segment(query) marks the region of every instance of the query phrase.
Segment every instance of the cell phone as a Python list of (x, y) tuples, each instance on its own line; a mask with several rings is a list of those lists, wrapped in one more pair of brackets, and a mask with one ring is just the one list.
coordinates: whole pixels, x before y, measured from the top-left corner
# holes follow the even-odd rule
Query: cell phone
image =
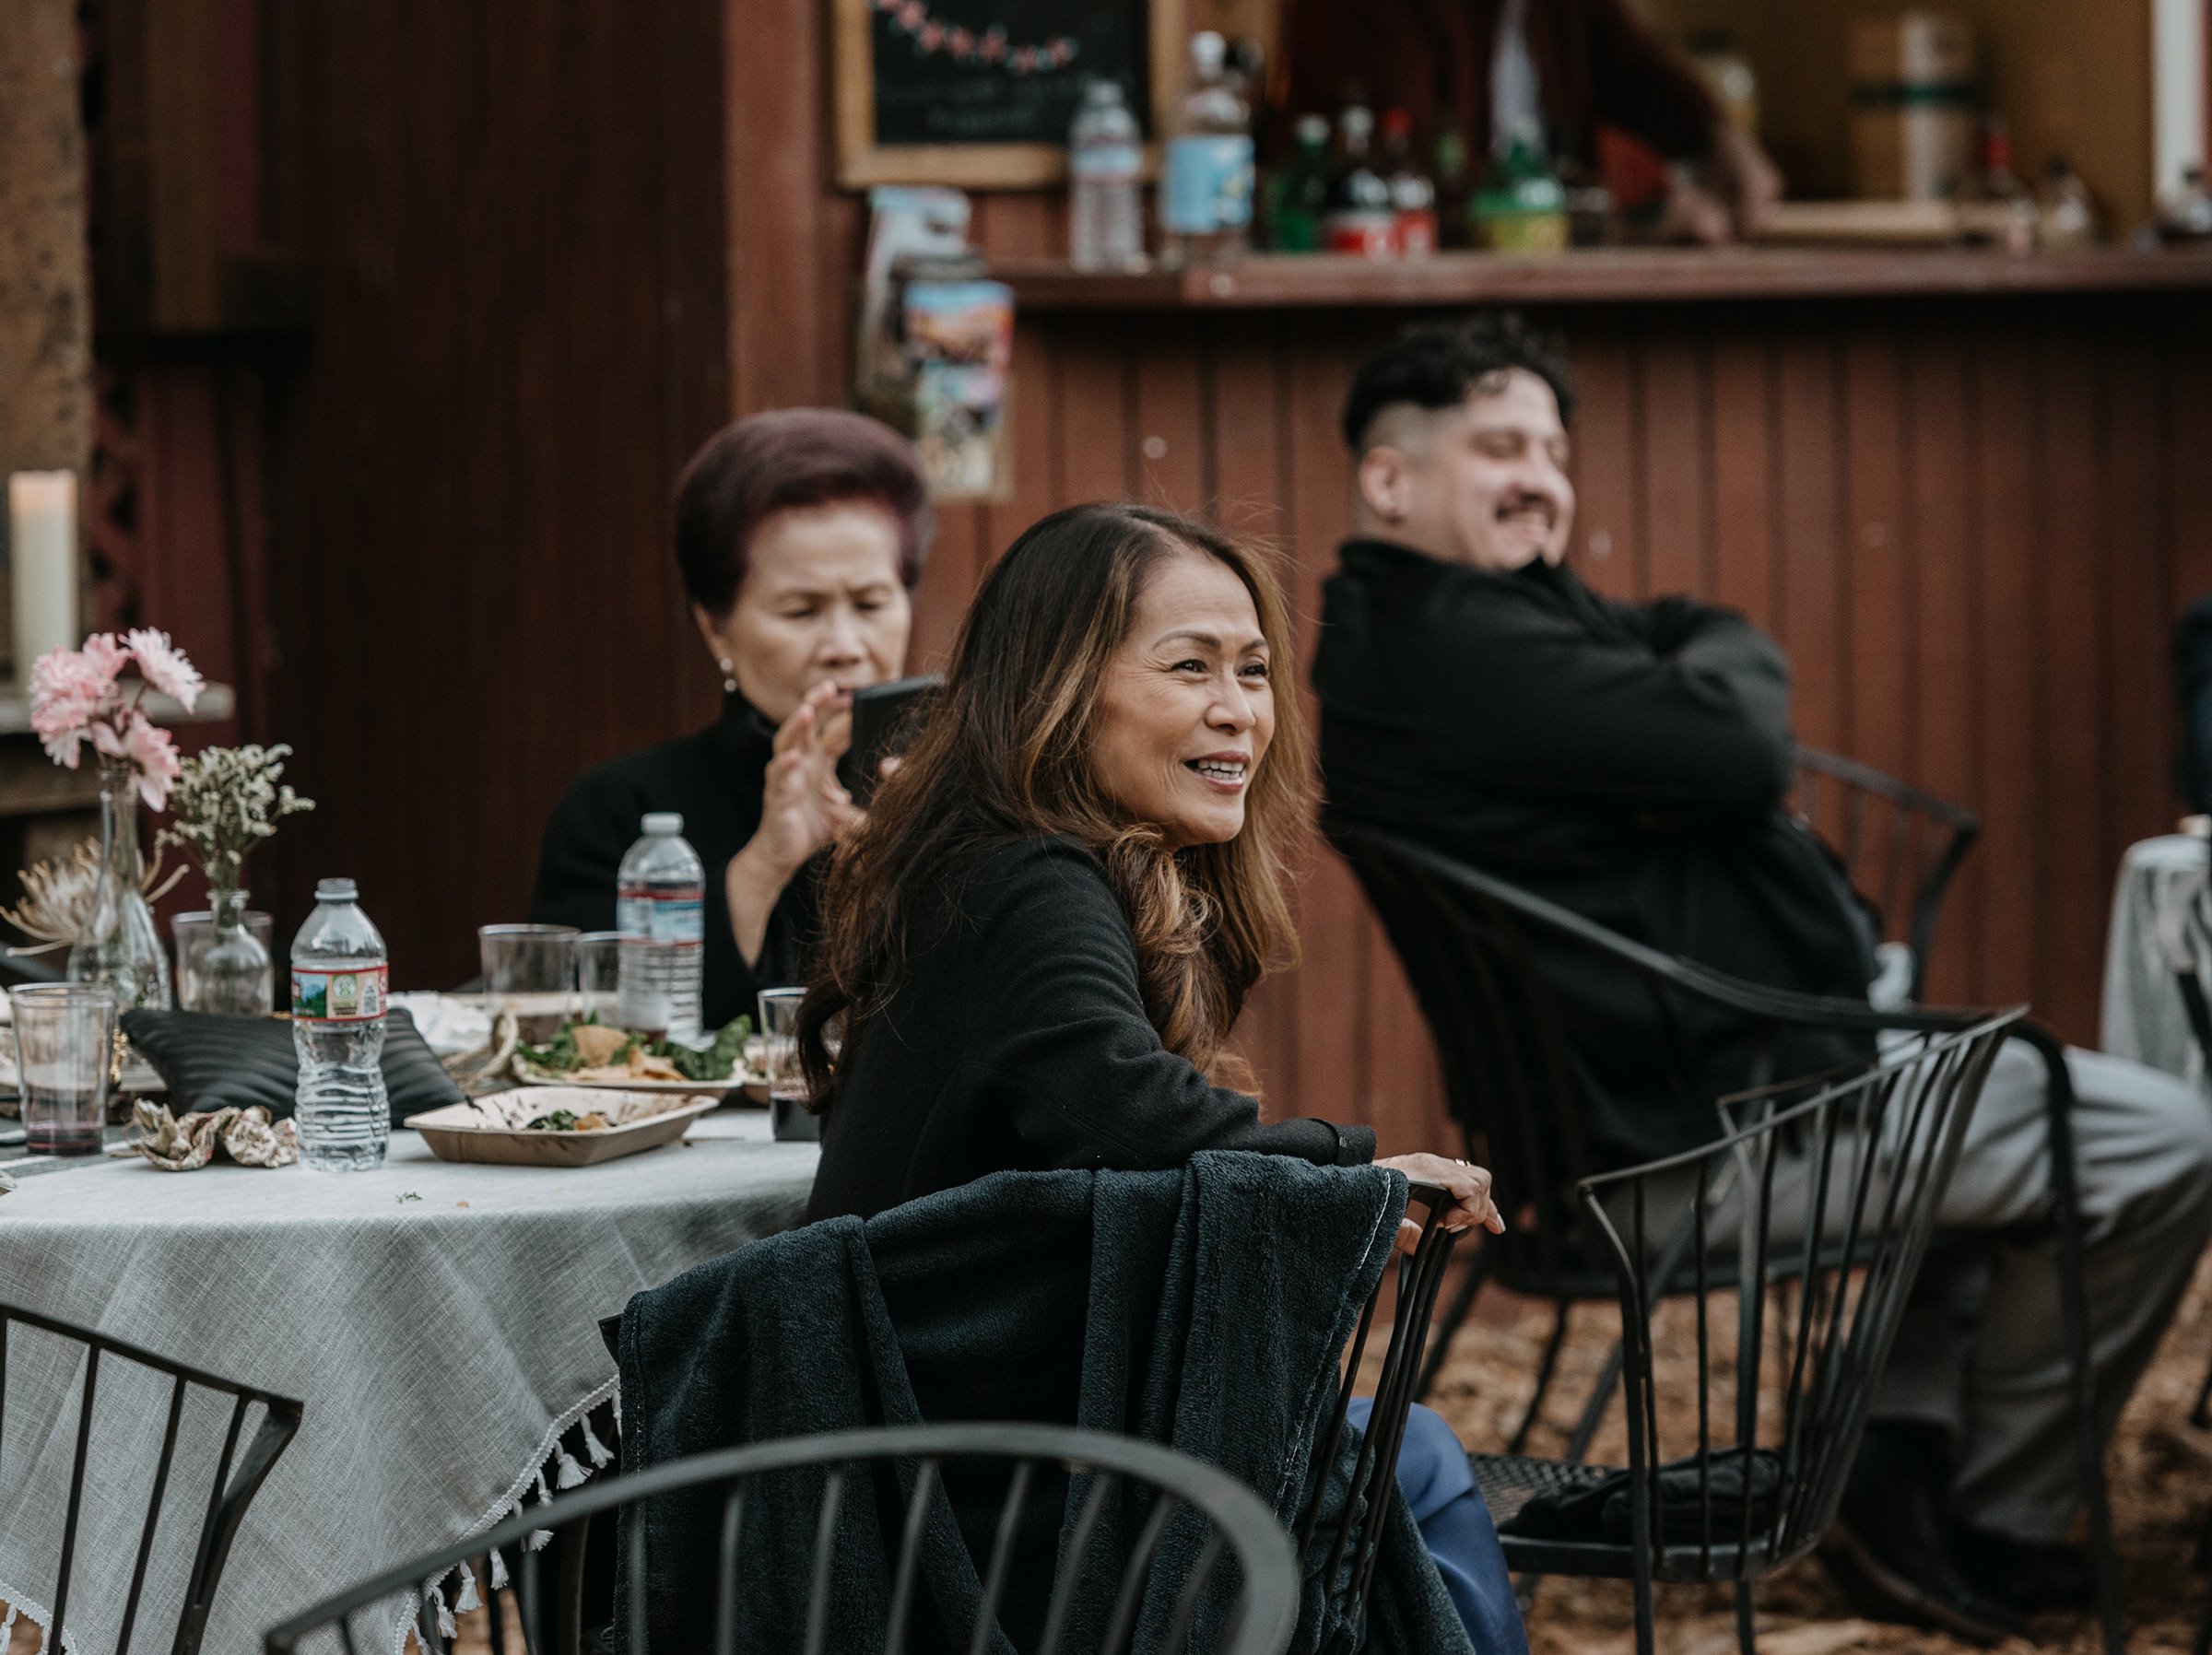
[(862, 687), (852, 692), (852, 741), (839, 763), (839, 780), (857, 804), (865, 805), (881, 777), (881, 761), (901, 750), (911, 740), (919, 718), (943, 684), (942, 675), (929, 674)]

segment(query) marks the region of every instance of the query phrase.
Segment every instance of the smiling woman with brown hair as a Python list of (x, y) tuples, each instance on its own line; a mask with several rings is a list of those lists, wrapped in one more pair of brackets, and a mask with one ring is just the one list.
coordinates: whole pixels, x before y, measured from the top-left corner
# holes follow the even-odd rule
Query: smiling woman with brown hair
[[(1288, 610), (1264, 560), (1203, 526), (1147, 507), (1099, 504), (1055, 512), (1020, 535), (987, 579), (965, 622), (943, 693), (913, 745), (837, 851), (823, 889), (824, 940), (801, 1018), (800, 1043), (824, 1134), (808, 1220), (875, 1214), (1005, 1170), (1173, 1168), (1205, 1149), (1288, 1155), (1324, 1166), (1370, 1163), (1373, 1133), (1310, 1118), (1264, 1123), (1227, 1042), (1250, 988), (1296, 952), (1285, 889), (1287, 861), (1309, 828), (1311, 757), (1290, 681)], [(1441, 1576), (1481, 1655), (1525, 1655), (1525, 1643), (1500, 1547), (1460, 1447), (1440, 1418), (1417, 1408), (1396, 1471)], [(974, 1378), (964, 1398), (978, 1418), (1069, 1418), (1053, 1352)], [(1483, 1169), (1433, 1155), (1380, 1161), (1456, 1197), (1447, 1225), (1501, 1228)]]
[[(1295, 953), (1284, 866), (1310, 816), (1310, 754), (1294, 696), (1275, 694), (1277, 658), (1288, 660), (1288, 616), (1271, 576), (1253, 554), (1197, 524), (1140, 506), (1087, 506), (1048, 516), (1016, 541), (974, 601), (938, 708), (834, 863), (824, 891), (824, 942), (802, 1019), (802, 1048), (826, 1126), (811, 1215), (865, 1215), (1005, 1168), (1173, 1167), (1202, 1148), (1250, 1148), (1333, 1165), (1371, 1160), (1372, 1133), (1310, 1119), (1262, 1124), (1254, 1097), (1216, 1083), (1244, 1077), (1226, 1043), (1249, 989)], [(1469, 1224), (1487, 1215), (1487, 1176), (1432, 1156), (1418, 1176), (1464, 1183)], [(839, 1018), (845, 1032), (834, 1073), (823, 1032)]]

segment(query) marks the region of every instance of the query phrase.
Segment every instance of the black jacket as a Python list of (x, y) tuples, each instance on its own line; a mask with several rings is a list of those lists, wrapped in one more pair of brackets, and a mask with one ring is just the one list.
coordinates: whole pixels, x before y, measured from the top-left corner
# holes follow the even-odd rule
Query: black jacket
[[(1322, 706), (1322, 758), (1330, 821), (1394, 828), (1528, 887), (1636, 940), (1764, 985), (1862, 998), (1872, 975), (1871, 933), (1829, 853), (1782, 806), (1794, 769), (1787, 665), (1777, 646), (1738, 614), (1676, 596), (1634, 605), (1593, 594), (1570, 569), (1537, 563), (1508, 574), (1445, 564), (1394, 544), (1351, 541), (1327, 586), (1314, 677)], [(1571, 944), (1532, 938), (1594, 1093), (1594, 1137), (1606, 1159), (1619, 1165), (1689, 1147), (1714, 1135), (1713, 1097), (1750, 1083), (1748, 1051), (1735, 1022), (1660, 995), (1646, 978)], [(1813, 1073), (1866, 1055), (1864, 1039), (1814, 1031), (1787, 1038), (1774, 1075)]]
[(914, 953), (912, 970), (883, 1012), (849, 1031), (836, 1088), (823, 1121), (823, 1150), (806, 1217), (867, 1216), (997, 1171), (1066, 1168), (1140, 1170), (1178, 1167), (1201, 1149), (1245, 1149), (1292, 1156), (1321, 1165), (1367, 1163), (1374, 1154), (1372, 1132), (1305, 1119), (1263, 1125), (1253, 1097), (1211, 1086), (1189, 1062), (1165, 1050), (1145, 1012), (1131, 931), (1098, 860), (1070, 842), (1043, 838), (1018, 840), (984, 857), (943, 898), (938, 920)]
[(683, 836), (700, 854), (705, 868), (702, 1019), (708, 1030), (753, 1012), (759, 989), (801, 983), (816, 924), (818, 865), (810, 862), (787, 886), (771, 916), (759, 961), (748, 963), (739, 956), (730, 921), (724, 875), (730, 860), (759, 829), (774, 730), (739, 694), (729, 692), (720, 722), (705, 730), (617, 758), (588, 771), (564, 795), (546, 826), (530, 920), (596, 932), (615, 929), (617, 873), (622, 857), (641, 835), (641, 817), (648, 812), (677, 811), (684, 817)]
[(2212, 810), (2212, 593), (2198, 597), (2176, 626), (2173, 641), (2174, 663), (2182, 710), (2183, 743), (2177, 772), (2178, 789), (2194, 811)]
[[(861, 1221), (845, 1216), (759, 1241), (629, 1299), (619, 1332), (625, 1473), (731, 1445), (882, 1424), (1021, 1419), (1072, 1424), (1171, 1445), (1237, 1475), (1294, 1529), (1311, 1496), (1343, 1348), (1389, 1262), (1407, 1189), (1394, 1172), (1312, 1168), (1282, 1156), (1199, 1155), (1170, 1172), (1002, 1174)], [(820, 1502), (818, 1481), (769, 1477), (750, 1485), (737, 1564), (738, 1649), (790, 1649), (804, 1624)], [(954, 1461), (924, 1531), (912, 1648), (965, 1649), (982, 1594), (973, 1561), (991, 1556), (1006, 1479)], [(721, 1501), (717, 1493), (653, 1500), (622, 1521), (647, 1523), (645, 1596), (653, 1649), (686, 1651), (709, 1643)], [(879, 1649), (911, 1466), (899, 1487), (864, 1477), (849, 1486), (833, 1561), (834, 1649)], [(1367, 1648), (1471, 1655), (1465, 1633), (1399, 1494), (1392, 1494)], [(1024, 1508), (1000, 1649), (1034, 1648), (1069, 1507), (1066, 1478), (1045, 1469)], [(1077, 1581), (1065, 1649), (1098, 1649), (1147, 1503), (1134, 1487), (1107, 1504)], [(1182, 1518), (1160, 1538), (1134, 1647), (1159, 1648), (1197, 1541)], [(1309, 1567), (1296, 1649), (1313, 1649), (1329, 1628), (1319, 1581), (1357, 1448), (1348, 1438), (1327, 1472), (1332, 1494)], [(1219, 1648), (1224, 1593), (1215, 1593), (1188, 1648)]]

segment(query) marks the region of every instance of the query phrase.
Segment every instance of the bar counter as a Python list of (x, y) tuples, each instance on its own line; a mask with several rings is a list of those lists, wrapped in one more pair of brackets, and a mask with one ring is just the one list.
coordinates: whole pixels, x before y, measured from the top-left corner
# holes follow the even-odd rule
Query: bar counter
[(1381, 262), (1343, 255), (1253, 254), (1233, 264), (1121, 274), (1080, 271), (1061, 261), (1012, 260), (996, 263), (993, 274), (1011, 285), (1022, 311), (1143, 311), (1362, 306), (1433, 306), (1501, 302), (1537, 304), (2185, 290), (2212, 288), (2212, 249), (2099, 250), (2020, 255), (1983, 249), (1638, 248), (1582, 249), (1552, 255), (1452, 252), (1417, 261)]

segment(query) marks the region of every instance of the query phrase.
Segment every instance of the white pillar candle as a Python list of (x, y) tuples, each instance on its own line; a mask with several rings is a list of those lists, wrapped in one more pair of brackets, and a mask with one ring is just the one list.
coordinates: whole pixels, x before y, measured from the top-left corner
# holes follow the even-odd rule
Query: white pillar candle
[(41, 655), (56, 649), (74, 649), (80, 643), (76, 536), (76, 476), (72, 471), (18, 472), (9, 476), (9, 552), (15, 672), (17, 685), (28, 686), (32, 664)]

